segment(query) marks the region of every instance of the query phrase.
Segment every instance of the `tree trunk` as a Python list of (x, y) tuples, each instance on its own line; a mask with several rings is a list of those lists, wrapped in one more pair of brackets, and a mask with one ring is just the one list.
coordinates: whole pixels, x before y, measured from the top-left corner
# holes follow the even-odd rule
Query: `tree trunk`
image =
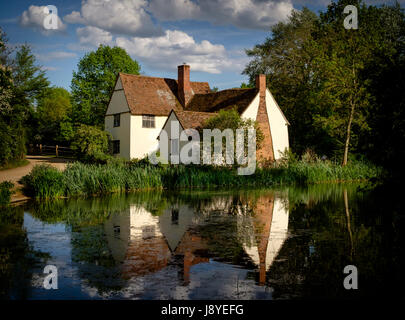
[(343, 159), (342, 166), (346, 166), (347, 164), (350, 141), (351, 129), (355, 108), (355, 97), (357, 90), (356, 72), (355, 70), (354, 61), (352, 64), (353, 88), (353, 92), (350, 97), (350, 104), (351, 106), (349, 119), (347, 127), (346, 139), (345, 144), (344, 155)]
[(352, 259), (353, 257), (354, 249), (353, 238), (350, 220), (351, 220), (350, 215), (349, 206), (347, 189), (344, 189), (343, 193), (344, 197), (345, 210), (347, 221), (347, 228), (349, 233), (351, 248), (350, 255)]
[(351, 102), (351, 107), (349, 119), (347, 127), (346, 139), (345, 144), (344, 155), (343, 159), (342, 166), (346, 166), (347, 164), (350, 141), (351, 127), (354, 115), (355, 105), (352, 100)]

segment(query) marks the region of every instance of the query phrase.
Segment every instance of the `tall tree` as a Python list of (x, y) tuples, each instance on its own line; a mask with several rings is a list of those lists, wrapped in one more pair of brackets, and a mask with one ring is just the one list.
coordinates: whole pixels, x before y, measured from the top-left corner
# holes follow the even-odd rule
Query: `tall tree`
[(31, 52), (31, 48), (27, 45), (22, 45), (17, 52), (12, 67), (12, 75), (14, 87), (14, 98), (13, 103), (24, 109), (23, 112), (27, 114), (37, 101), (39, 99), (43, 97), (50, 84), (42, 67), (37, 65), (35, 57)]
[[(384, 118), (377, 115), (383, 111), (382, 107), (376, 109), (378, 100), (383, 105), (380, 93), (387, 87), (387, 82), (384, 85), (378, 77), (382, 75), (381, 70), (386, 70), (386, 66), (393, 65), (393, 60), (397, 61), (397, 66), (401, 65), (398, 59), (401, 55), (397, 49), (404, 38), (403, 14), (399, 5), (378, 7), (365, 5), (362, 1), (340, 0), (330, 4), (327, 10), (317, 16), (307, 9), (293, 12), (287, 22), (277, 24), (272, 29), (272, 35), (262, 44), (256, 46), (246, 53), (254, 59), (245, 68), (244, 73), (248, 74), (252, 82), (256, 73), (263, 73), (267, 75), (268, 84), (291, 124), (290, 131), (291, 146), (294, 152), (301, 153), (309, 147), (320, 153), (341, 158), (342, 165), (347, 165), (350, 152), (363, 152), (372, 149), (376, 120)], [(355, 5), (358, 9), (358, 29), (345, 29), (343, 22), (347, 15), (343, 9), (348, 5)], [(393, 97), (386, 95), (385, 102)], [(385, 136), (381, 131), (379, 137)]]
[[(317, 49), (314, 43), (312, 35), (315, 29), (318, 18), (316, 14), (304, 7), (301, 11), (293, 11), (286, 22), (281, 22), (272, 27), (271, 34), (262, 44), (258, 44), (252, 49), (246, 51), (247, 55), (252, 58), (242, 73), (249, 75), (250, 85), (254, 85), (255, 77), (258, 73), (266, 74), (267, 84), (291, 124), (290, 129), (291, 146), (294, 152), (301, 153), (308, 147), (313, 146), (315, 136), (322, 137), (317, 128), (313, 126), (313, 102), (312, 95), (318, 85), (313, 79), (313, 62)], [(317, 138), (318, 152), (324, 152), (321, 147), (322, 139)]]
[(405, 96), (403, 92), (405, 84), (405, 13), (398, 4), (391, 7), (386, 6), (382, 7), (373, 24), (378, 26), (382, 30), (380, 44), (377, 48), (372, 62), (367, 65), (366, 71), (370, 76), (369, 89), (373, 97), (373, 103), (367, 118), (371, 130), (368, 135), (361, 137), (361, 145), (368, 158), (388, 169), (391, 179), (402, 185), (405, 174), (404, 164), (405, 160), (405, 138)]
[(4, 34), (1, 31), (0, 52), (1, 67), (0, 76), (1, 87), (0, 90), (2, 93), (7, 92), (1, 99), (0, 118), (0, 164), (4, 164), (16, 160), (22, 159), (25, 155), (26, 130), (30, 130), (32, 125), (31, 118), (34, 111), (34, 106), (49, 86), (49, 82), (45, 76), (44, 71), (36, 63), (35, 58), (27, 44), (22, 46), (16, 51), (14, 59), (11, 54), (13, 52), (7, 46)]
[(10, 102), (12, 97), (12, 83), (11, 70), (9, 67), (9, 50), (7, 47), (7, 39), (4, 33), (0, 27), (0, 114), (10, 112), (11, 108)]
[(63, 130), (64, 123), (70, 121), (69, 116), (71, 112), (70, 93), (63, 88), (53, 87), (54, 88), (49, 88), (43, 98), (39, 100), (36, 110), (36, 115), (38, 122), (38, 137), (42, 143), (62, 144), (67, 140)]
[(139, 74), (140, 70), (139, 64), (128, 55), (124, 49), (117, 47), (112, 48), (108, 46), (100, 45), (96, 51), (88, 53), (79, 61), (77, 72), (73, 72), (73, 77), (71, 85), (73, 111), (72, 118), (74, 124), (81, 124), (104, 126), (104, 116), (118, 73), (120, 72), (132, 74)]
[(355, 1), (354, 5), (358, 8), (360, 22), (359, 29), (344, 29), (343, 22), (345, 17), (344, 8), (348, 5), (353, 5), (353, 1), (341, 0), (339, 2), (330, 4), (326, 13), (321, 13), (319, 28), (316, 35), (319, 49), (316, 61), (318, 73), (322, 81), (322, 86), (317, 95), (319, 112), (315, 117), (314, 125), (322, 127), (329, 136), (335, 141), (336, 151), (342, 155), (342, 166), (347, 164), (350, 146), (356, 136), (360, 132), (368, 129), (366, 117), (371, 97), (367, 89), (368, 78), (363, 75), (363, 71), (368, 61), (373, 58), (374, 41), (377, 35), (372, 31), (375, 27), (366, 23), (367, 18), (371, 16), (373, 9)]

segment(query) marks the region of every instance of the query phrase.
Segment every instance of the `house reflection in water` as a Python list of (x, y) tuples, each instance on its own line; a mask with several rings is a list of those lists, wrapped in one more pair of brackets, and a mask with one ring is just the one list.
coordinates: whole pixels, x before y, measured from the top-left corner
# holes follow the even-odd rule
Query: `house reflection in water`
[(165, 267), (169, 263), (170, 259), (181, 241), (185, 236), (187, 230), (193, 223), (194, 215), (194, 211), (186, 205), (182, 205), (164, 210), (163, 214), (159, 216), (155, 216), (144, 208), (136, 205), (131, 205), (127, 211), (113, 216), (105, 223), (105, 230), (110, 248), (113, 256), (116, 261), (122, 263), (122, 273), (124, 278), (130, 278), (136, 276), (140, 276), (155, 272)]
[(239, 216), (238, 223), (238, 232), (245, 251), (259, 269), (259, 284), (264, 286), (266, 279), (266, 273), (274, 261), (288, 236), (288, 230), (289, 210), (285, 198), (273, 193), (258, 197), (254, 206), (254, 213), (250, 215)]
[[(122, 265), (122, 276), (126, 279), (154, 273), (168, 266), (173, 257), (179, 258), (182, 263), (182, 275), (183, 284), (187, 285), (190, 281), (190, 270), (193, 265), (209, 262), (209, 250), (206, 239), (199, 235), (196, 226), (205, 223), (212, 212), (228, 215), (232, 213), (237, 222), (238, 240), (246, 253), (259, 270), (259, 284), (265, 284), (266, 273), (277, 255), (287, 237), (288, 223), (288, 210), (283, 198), (272, 193), (257, 197), (252, 205), (253, 213), (249, 214), (239, 208), (235, 208), (235, 202), (230, 198), (219, 198), (206, 204), (200, 204), (197, 210), (189, 205), (183, 204), (172, 205), (164, 210), (162, 214), (158, 216), (154, 215), (143, 207), (138, 205), (132, 205), (124, 212), (112, 216), (104, 225), (110, 249), (115, 260)], [(239, 204), (236, 206), (245, 206), (245, 204)]]

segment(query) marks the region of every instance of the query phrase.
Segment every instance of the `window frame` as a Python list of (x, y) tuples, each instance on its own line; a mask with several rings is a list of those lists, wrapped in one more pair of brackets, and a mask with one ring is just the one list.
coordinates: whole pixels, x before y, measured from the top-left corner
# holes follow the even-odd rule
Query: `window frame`
[[(120, 127), (120, 119), (121, 114), (120, 113), (118, 114), (114, 114), (113, 117), (113, 127)], [(118, 118), (118, 122), (117, 120)]]
[(142, 117), (142, 128), (156, 128), (156, 122), (155, 115), (145, 114), (143, 114)]
[[(120, 140), (113, 140), (112, 143), (112, 152), (115, 156), (115, 154), (120, 154)], [(118, 146), (118, 152), (116, 152), (117, 150), (117, 144)]]

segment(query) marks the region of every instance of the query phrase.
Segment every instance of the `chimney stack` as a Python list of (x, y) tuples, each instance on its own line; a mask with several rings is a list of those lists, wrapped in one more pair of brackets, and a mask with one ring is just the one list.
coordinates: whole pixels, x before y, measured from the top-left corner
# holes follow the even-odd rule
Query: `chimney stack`
[(193, 92), (191, 88), (190, 79), (190, 66), (185, 64), (178, 66), (178, 96), (180, 101), (184, 108), (186, 106), (191, 99), (193, 95)]
[(263, 73), (256, 76), (256, 87), (259, 91), (259, 106), (256, 118), (256, 120), (264, 136), (264, 139), (262, 143), (262, 147), (257, 153), (257, 158), (260, 161), (267, 160), (274, 161), (274, 156), (273, 143), (270, 126), (269, 117), (267, 110), (266, 101), (266, 77)]
[(256, 87), (259, 91), (260, 95), (260, 97), (265, 96), (266, 92), (266, 76), (264, 74), (260, 74), (256, 76)]

